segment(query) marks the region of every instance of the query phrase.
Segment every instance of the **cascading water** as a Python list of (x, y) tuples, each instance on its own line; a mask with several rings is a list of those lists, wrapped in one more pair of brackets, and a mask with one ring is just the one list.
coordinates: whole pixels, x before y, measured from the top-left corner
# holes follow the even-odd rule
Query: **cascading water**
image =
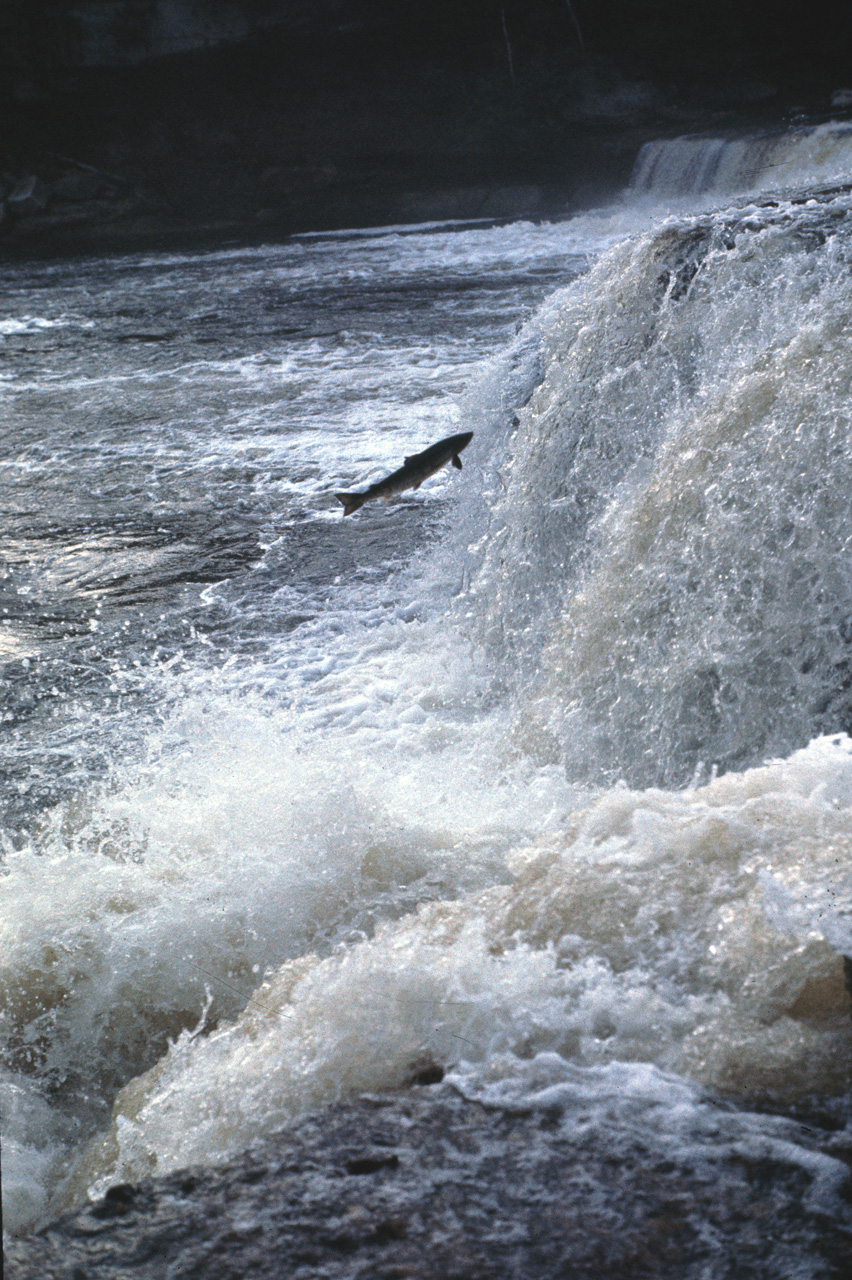
[[(133, 600), (135, 622), (107, 595), (90, 644), (83, 612), (75, 635), (29, 655), (55, 678), (59, 660), (103, 663), (113, 692), (56, 701), (57, 717), (29, 718), (23, 743), (48, 751), (75, 724), (83, 739), (73, 776), (7, 833), (3, 881), (4, 1178), (17, 1229), (117, 1182), (223, 1158), (277, 1125), (342, 1097), (404, 1084), (417, 1063), (438, 1062), (467, 1095), (516, 1104), (549, 1088), (575, 1100), (585, 1122), (599, 1113), (692, 1160), (772, 1152), (807, 1175), (814, 1212), (832, 1211), (845, 1170), (852, 1032), (841, 956), (852, 953), (852, 762), (850, 688), (852, 429), (852, 198), (843, 194), (670, 220), (624, 240), (648, 215), (626, 209), (550, 227), (332, 240), (234, 258), (151, 260), (124, 284), (143, 295), (152, 277), (240, 295), (241, 280), (302, 294), (307, 280), (328, 329), (280, 347), (269, 333), (243, 339), (273, 354), (180, 354), (170, 368), (151, 355), (107, 376), (133, 380), (154, 418), (143, 456), (162, 459), (160, 503), (245, 503), (264, 550), (217, 585), (181, 586), (179, 604)], [(395, 509), (341, 520), (331, 494), (462, 424), (476, 432), (461, 473)], [(67, 393), (24, 368), (8, 391), (53, 414)], [(811, 1100), (841, 1133), (821, 1144), (787, 1117)], [(66, 281), (39, 275), (40, 300), (73, 321)], [(14, 581), (43, 602), (45, 581), (21, 560)], [(137, 430), (115, 453), (120, 477), (141, 450)], [(243, 427), (230, 433), (227, 387), (238, 391)], [(105, 765), (86, 752), (86, 736), (105, 729)], [(178, 435), (161, 434), (168, 405), (184, 414)], [(590, 271), (541, 303), (544, 293), (595, 258)], [(424, 297), (430, 318), (410, 327)]]
[(483, 560), (471, 594), (481, 603), (481, 625), (498, 661), (508, 661), (517, 687), (519, 739), (539, 755), (566, 763), (570, 777), (625, 779), (640, 785), (682, 784), (698, 774), (758, 763), (768, 755), (785, 755), (817, 732), (849, 728), (852, 499), (850, 385), (849, 213), (845, 197), (816, 210), (699, 219), (620, 246), (605, 256), (582, 287), (550, 301), (539, 321), (544, 375), (504, 456), (505, 490), (491, 501)]
[(849, 181), (852, 176), (852, 123), (831, 121), (820, 125), (799, 127), (737, 137), (685, 136), (648, 142), (640, 149), (631, 180), (631, 191), (637, 195), (648, 193), (657, 196), (698, 196), (707, 192), (717, 196), (776, 190), (800, 185)]

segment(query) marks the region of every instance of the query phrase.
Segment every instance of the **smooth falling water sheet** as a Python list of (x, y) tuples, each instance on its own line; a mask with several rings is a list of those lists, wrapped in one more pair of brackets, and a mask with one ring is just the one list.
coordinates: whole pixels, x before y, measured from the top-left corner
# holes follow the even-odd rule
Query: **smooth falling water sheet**
[[(224, 1159), (270, 1131), (338, 1100), (401, 1086), (423, 1062), (441, 1067), (465, 1096), (515, 1108), (547, 1095), (566, 1107), (566, 1124), (615, 1124), (692, 1163), (771, 1151), (805, 1179), (813, 1212), (836, 1215), (848, 1161), (851, 1025), (842, 956), (852, 953), (852, 753), (850, 717), (850, 201), (844, 196), (656, 221), (630, 207), (557, 225), (303, 241), (280, 249), (17, 270), (7, 324), (3, 395), (10, 427), (5, 712), (15, 762), (6, 771), (2, 933), (4, 1178), (8, 1226), (17, 1232), (116, 1183)], [(457, 430), (474, 430), (461, 475), (447, 470), (397, 505), (341, 518), (333, 490), (372, 481), (407, 454)], [(820, 1114), (825, 1141), (799, 1121)]]
[(852, 159), (852, 124), (848, 121), (830, 121), (819, 125), (803, 124), (797, 127), (731, 137), (699, 134), (648, 142), (640, 150), (631, 180), (631, 191), (636, 197), (646, 192), (658, 198), (686, 197), (693, 199), (708, 194), (716, 198), (742, 193), (771, 192), (780, 189), (848, 181)]

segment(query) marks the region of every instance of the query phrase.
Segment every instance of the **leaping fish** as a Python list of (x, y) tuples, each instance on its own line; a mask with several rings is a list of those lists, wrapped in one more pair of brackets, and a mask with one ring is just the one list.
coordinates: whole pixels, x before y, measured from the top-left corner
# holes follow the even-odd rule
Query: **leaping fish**
[(462, 465), (459, 455), (472, 439), (473, 431), (454, 435), (437, 442), (420, 453), (406, 457), (403, 466), (386, 477), (369, 486), (364, 492), (339, 492), (335, 495), (344, 508), (344, 517), (352, 514), (368, 501), (379, 498), (387, 499), (410, 488), (418, 488), (422, 482), (451, 460), (454, 468), (461, 469)]

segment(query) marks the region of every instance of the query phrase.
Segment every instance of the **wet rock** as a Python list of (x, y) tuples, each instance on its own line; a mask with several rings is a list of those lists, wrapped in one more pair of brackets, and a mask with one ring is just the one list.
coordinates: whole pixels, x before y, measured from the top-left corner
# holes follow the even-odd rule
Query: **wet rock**
[[(68, 1215), (31, 1238), (11, 1242), (6, 1255), (12, 1280), (158, 1280), (165, 1275), (220, 1280), (250, 1276), (255, 1280), (373, 1280), (377, 1277), (417, 1280), (551, 1280), (555, 1275), (587, 1280), (788, 1280), (793, 1274), (847, 1280), (852, 1214), (844, 1168), (852, 1159), (852, 1137), (801, 1129), (811, 1154), (792, 1162), (770, 1142), (759, 1151), (702, 1148), (700, 1158), (688, 1147), (657, 1151), (651, 1138), (629, 1126), (598, 1128), (564, 1122), (560, 1108), (506, 1110), (479, 1106), (442, 1085), (389, 1095), (369, 1095), (308, 1118), (223, 1164), (111, 1189), (103, 1201)], [(814, 1192), (821, 1148), (831, 1148), (840, 1175), (829, 1207)]]

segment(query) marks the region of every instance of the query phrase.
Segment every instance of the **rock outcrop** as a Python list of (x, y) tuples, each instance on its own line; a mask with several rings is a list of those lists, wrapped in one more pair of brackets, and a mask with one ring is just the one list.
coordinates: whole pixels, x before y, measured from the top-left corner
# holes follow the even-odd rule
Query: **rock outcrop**
[[(852, 1163), (852, 1135), (801, 1127), (800, 1159), (783, 1143), (712, 1145), (712, 1140), (667, 1150), (656, 1147), (653, 1132), (626, 1125), (586, 1125), (575, 1115), (567, 1125), (558, 1107), (505, 1110), (467, 1101), (444, 1083), (385, 1096), (367, 1096), (305, 1119), (219, 1167), (191, 1170), (139, 1184), (112, 1187), (102, 1201), (68, 1215), (30, 1239), (13, 1241), (7, 1253), (10, 1280), (160, 1280), (164, 1276), (210, 1280), (355, 1280), (548, 1280), (560, 1276), (583, 1280), (786, 1280), (795, 1275), (846, 1280), (852, 1239), (852, 1205), (843, 1166)], [(731, 1108), (720, 1108), (719, 1115), (730, 1128)], [(816, 1188), (831, 1182), (827, 1200)]]

